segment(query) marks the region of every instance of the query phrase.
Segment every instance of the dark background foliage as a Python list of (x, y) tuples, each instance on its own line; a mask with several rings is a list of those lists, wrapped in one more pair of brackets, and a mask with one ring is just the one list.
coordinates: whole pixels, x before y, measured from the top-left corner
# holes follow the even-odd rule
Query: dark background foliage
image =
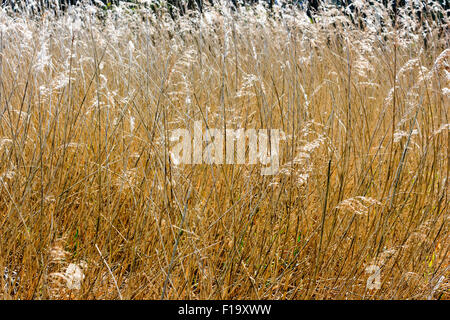
[[(349, 9), (345, 12), (359, 13), (357, 7), (354, 5), (353, 0), (332, 0), (328, 1), (322, 0), (228, 0), (232, 5), (236, 7), (240, 5), (252, 5), (261, 1), (266, 3), (269, 8), (273, 8), (274, 4), (279, 4), (283, 6), (289, 5), (293, 5), (305, 10), (309, 17), (313, 19), (314, 13), (318, 12), (325, 3), (332, 3), (339, 7)], [(28, 11), (37, 14), (47, 8), (65, 11), (69, 7), (79, 3), (83, 0), (1, 0), (2, 6), (11, 8), (14, 11), (19, 11), (28, 8)], [(425, 16), (435, 21), (443, 22), (445, 16), (449, 17), (450, 13), (450, 0), (439, 0), (435, 1), (425, 0), (419, 0), (420, 7), (414, 4), (414, 12), (410, 10), (410, 15), (415, 15), (419, 20)], [(214, 5), (218, 0), (165, 0), (167, 1), (154, 0), (155, 7), (165, 3), (168, 7), (170, 14), (174, 18), (178, 15), (183, 15), (189, 10), (198, 10), (202, 12), (205, 4)], [(411, 8), (407, 6), (409, 1), (405, 0), (367, 0), (368, 4), (381, 3), (390, 11), (393, 22), (398, 12), (402, 8)], [(143, 5), (148, 6), (148, 4), (140, 4), (138, 0), (88, 0), (97, 5), (107, 9), (122, 2), (133, 3), (137, 5)], [(437, 3), (441, 6), (442, 10), (437, 12), (432, 3)], [(360, 21), (352, 21), (355, 23), (360, 23)]]

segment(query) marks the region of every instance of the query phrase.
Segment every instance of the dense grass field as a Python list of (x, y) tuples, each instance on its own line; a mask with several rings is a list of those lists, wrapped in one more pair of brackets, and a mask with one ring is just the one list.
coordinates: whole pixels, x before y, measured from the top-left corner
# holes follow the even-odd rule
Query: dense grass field
[[(275, 7), (271, 12), (260, 5), (232, 10), (226, 3), (172, 19), (166, 9), (133, 9), (123, 6), (107, 10), (81, 6), (62, 12), (49, 11), (39, 16), (0, 11), (0, 272), (0, 299), (449, 299), (449, 156), (450, 40), (445, 13), (441, 24), (426, 15), (406, 14), (402, 8), (396, 16), (381, 6), (369, 6), (360, 1), (358, 13), (329, 7), (311, 19), (301, 9)], [(279, 169), (274, 175), (261, 175), (262, 164), (182, 164), (172, 152), (171, 129), (193, 129), (194, 121), (201, 121), (203, 129), (277, 129), (285, 132), (279, 146)]]

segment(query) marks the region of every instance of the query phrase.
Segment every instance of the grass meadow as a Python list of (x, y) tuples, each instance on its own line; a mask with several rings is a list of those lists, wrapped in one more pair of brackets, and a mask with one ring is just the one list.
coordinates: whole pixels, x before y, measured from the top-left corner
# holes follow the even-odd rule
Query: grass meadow
[[(410, 14), (402, 7), (396, 15), (381, 6), (358, 2), (356, 12), (330, 7), (310, 17), (297, 8), (276, 6), (270, 11), (261, 4), (233, 9), (225, 3), (173, 19), (164, 7), (153, 10), (122, 5), (106, 10), (84, 5), (61, 11), (47, 11), (38, 15), (0, 10), (0, 272), (0, 299), (449, 299), (449, 144), (450, 52), (447, 14), (436, 4), (428, 10), (444, 13), (440, 23), (429, 15)], [(285, 133), (279, 149), (280, 167), (275, 175), (260, 175), (261, 164), (180, 164), (171, 152), (170, 130), (181, 128), (193, 129), (194, 121), (201, 121), (204, 128), (280, 129)]]

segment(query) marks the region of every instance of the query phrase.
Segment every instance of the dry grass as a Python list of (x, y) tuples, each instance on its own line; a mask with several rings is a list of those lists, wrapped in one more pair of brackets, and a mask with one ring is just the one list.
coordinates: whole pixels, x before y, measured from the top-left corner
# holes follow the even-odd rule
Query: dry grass
[[(299, 10), (277, 10), (269, 14), (261, 5), (234, 12), (224, 6), (172, 21), (164, 10), (153, 13), (142, 10), (137, 13), (124, 7), (111, 11), (104, 19), (97, 19), (93, 8), (78, 9), (57, 17), (49, 12), (38, 18), (0, 14), (0, 270), (10, 270), (1, 281), (0, 297), (7, 299), (286, 299), (448, 299), (449, 255), (449, 136), (450, 55), (448, 33), (431, 20), (416, 21), (400, 14), (394, 27), (385, 9), (365, 6), (367, 27), (362, 29), (349, 22), (349, 18), (333, 8), (317, 16), (314, 24)], [(281, 128), (287, 135), (281, 146), (280, 172), (273, 176), (261, 176), (260, 165), (174, 165), (169, 155), (168, 129), (192, 128), (195, 119), (212, 128)], [(366, 283), (375, 269), (380, 268), (381, 288), (372, 290)], [(384, 20), (384, 25), (372, 20), (375, 10)]]

